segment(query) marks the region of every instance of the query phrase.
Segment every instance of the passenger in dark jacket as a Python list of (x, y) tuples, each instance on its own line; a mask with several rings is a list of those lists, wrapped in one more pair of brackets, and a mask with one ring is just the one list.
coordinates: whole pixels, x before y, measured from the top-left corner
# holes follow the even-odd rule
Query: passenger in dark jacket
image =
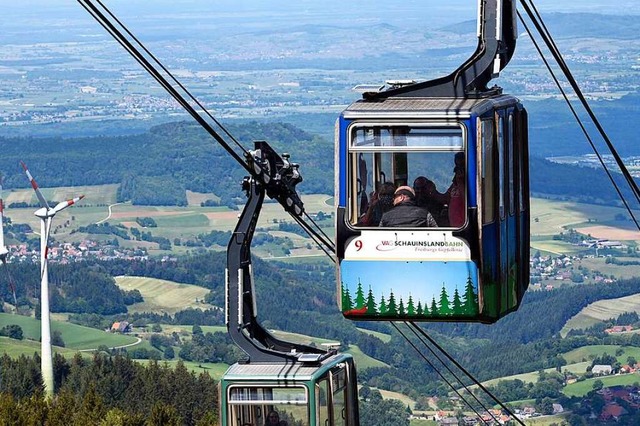
[(430, 213), (424, 208), (417, 206), (415, 202), (415, 192), (410, 186), (401, 186), (394, 192), (394, 207), (389, 211), (383, 214), (379, 226), (382, 227), (437, 227), (438, 225)]

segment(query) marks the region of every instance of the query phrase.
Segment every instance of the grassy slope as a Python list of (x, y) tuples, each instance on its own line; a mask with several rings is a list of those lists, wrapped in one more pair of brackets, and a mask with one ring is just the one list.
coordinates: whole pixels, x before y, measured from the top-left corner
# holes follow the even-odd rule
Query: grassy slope
[(583, 309), (576, 315), (567, 322), (561, 331), (561, 335), (564, 336), (572, 329), (584, 329), (602, 321), (617, 317), (626, 312), (640, 312), (640, 294), (637, 294), (616, 299), (602, 300), (592, 303)]
[[(67, 350), (91, 349), (96, 348), (101, 345), (105, 345), (110, 347), (127, 345), (136, 342), (136, 338), (132, 336), (119, 335), (74, 324), (55, 321), (51, 321), (51, 327), (52, 331), (60, 331)], [(23, 330), (24, 338), (38, 342), (40, 338), (40, 321), (33, 318), (10, 314), (0, 313), (0, 328), (10, 324), (18, 324)], [(5, 349), (4, 343), (1, 349)], [(32, 352), (30, 349), (28, 353)]]
[(128, 307), (129, 312), (153, 312), (174, 314), (189, 307), (203, 309), (213, 308), (214, 306), (202, 302), (209, 290), (195, 285), (179, 284), (175, 282), (151, 278), (122, 276), (115, 278), (117, 284), (121, 289), (129, 291), (135, 289), (139, 290), (143, 297), (144, 301)]

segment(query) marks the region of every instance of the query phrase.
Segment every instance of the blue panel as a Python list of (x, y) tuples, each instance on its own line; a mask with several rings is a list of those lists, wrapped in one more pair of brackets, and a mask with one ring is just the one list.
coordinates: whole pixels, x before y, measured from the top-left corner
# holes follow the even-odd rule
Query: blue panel
[(347, 202), (347, 183), (348, 179), (347, 172), (348, 174), (347, 165), (347, 154), (348, 150), (347, 129), (351, 122), (350, 120), (347, 120), (341, 115), (339, 119), (339, 130), (338, 135), (339, 141), (336, 142), (339, 144), (338, 158), (339, 174), (339, 194), (338, 203), (339, 207), (345, 207)]
[(477, 207), (477, 187), (476, 183), (477, 177), (477, 163), (478, 159), (477, 152), (477, 138), (476, 117), (474, 114), (469, 120), (465, 120), (464, 123), (468, 129), (467, 154), (468, 167), (467, 178), (468, 197), (469, 207)]

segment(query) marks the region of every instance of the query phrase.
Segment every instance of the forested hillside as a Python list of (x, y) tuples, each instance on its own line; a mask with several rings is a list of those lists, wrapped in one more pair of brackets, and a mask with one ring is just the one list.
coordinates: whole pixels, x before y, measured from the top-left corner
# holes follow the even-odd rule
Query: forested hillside
[[(266, 327), (338, 340), (345, 345), (356, 345), (366, 354), (386, 363), (389, 367), (361, 370), (360, 375), (369, 384), (387, 389), (401, 390), (409, 395), (444, 394), (448, 391), (438, 379), (435, 373), (391, 327), (383, 323), (353, 323), (342, 318), (335, 304), (334, 267), (327, 263), (308, 264), (295, 268), (288, 264), (281, 264), (254, 259), (255, 279), (260, 320)], [(598, 344), (614, 337), (573, 336), (563, 339), (559, 337), (559, 331), (568, 319), (593, 301), (636, 293), (639, 283), (637, 278), (604, 285), (579, 285), (550, 291), (528, 292), (519, 310), (493, 325), (453, 324), (430, 324), (423, 327), (481, 380), (538, 370), (565, 364), (560, 354), (586, 344)], [(87, 325), (103, 326), (100, 319), (89, 313), (109, 313), (117, 300), (125, 310), (128, 295), (111, 286), (107, 277), (114, 275), (134, 275), (168, 279), (183, 283), (203, 286), (211, 290), (206, 301), (223, 307), (225, 253), (207, 253), (171, 261), (152, 260), (145, 262), (118, 261), (102, 262), (89, 262), (73, 265), (74, 269), (52, 267), (52, 300), (63, 297), (65, 307), (73, 312), (85, 312), (76, 318)], [(222, 311), (187, 309), (172, 316), (147, 313), (109, 315), (106, 322), (124, 319), (141, 323), (223, 325)], [(38, 268), (35, 264), (16, 271), (19, 299), (37, 285)], [(386, 343), (374, 336), (357, 330), (356, 326), (373, 329), (389, 334), (391, 341)], [(88, 295), (82, 292), (97, 284), (106, 286), (102, 291), (91, 290), (102, 296)], [(1, 282), (2, 298), (11, 300), (5, 283)], [(90, 276), (91, 280), (84, 282), (76, 276)], [(640, 343), (640, 337), (632, 336), (635, 344)]]
[[(32, 138), (0, 139), (4, 154), (0, 160), (0, 169), (5, 177), (5, 188), (23, 188), (28, 186), (28, 182), (19, 166), (19, 161), (25, 161), (43, 187), (90, 185), (121, 183), (118, 197), (120, 201), (131, 200), (134, 204), (153, 205), (186, 205), (186, 190), (215, 194), (221, 198), (221, 204), (227, 205), (233, 197), (241, 196), (240, 183), (246, 173), (224, 149), (195, 123), (167, 123), (154, 127), (147, 133), (132, 136), (84, 138), (78, 139), (50, 138), (46, 139)], [(325, 173), (333, 168), (333, 144), (293, 126), (281, 123), (261, 124), (253, 121), (229, 126), (229, 130), (246, 149), (253, 149), (253, 140), (267, 140), (280, 153), (286, 152), (292, 154), (292, 161), (301, 163), (304, 182), (297, 187), (303, 193), (330, 193), (333, 189), (333, 173)]]
[[(240, 183), (246, 172), (207, 134), (195, 123), (180, 122), (156, 126), (147, 133), (130, 136), (115, 136), (74, 139), (54, 138), (43, 139), (33, 138), (0, 139), (0, 143), (5, 147), (0, 163), (0, 170), (5, 176), (5, 188), (23, 188), (28, 186), (28, 182), (18, 164), (21, 159), (28, 164), (38, 181), (45, 187), (107, 184), (119, 183), (118, 200), (141, 205), (187, 205), (186, 190), (214, 194), (221, 198), (218, 204), (235, 206), (234, 197), (242, 197)], [(615, 194), (603, 171), (573, 166), (555, 164), (538, 157), (536, 153), (544, 152), (547, 143), (557, 147), (573, 145), (568, 143), (558, 144), (556, 138), (561, 138), (566, 142), (573, 131), (571, 126), (560, 129), (539, 123), (533, 117), (531, 126), (540, 126), (536, 132), (532, 131), (531, 190), (533, 194), (556, 197), (565, 197), (585, 202), (605, 203), (618, 202)], [(281, 153), (290, 153), (293, 161), (299, 163), (304, 180), (298, 187), (302, 193), (333, 193), (333, 142), (308, 133), (291, 124), (246, 122), (230, 125), (229, 130), (245, 147), (252, 148), (252, 140), (267, 140)], [(546, 139), (542, 136), (548, 131), (554, 136)], [(537, 108), (544, 105), (533, 103)], [(551, 108), (557, 110), (557, 104)]]

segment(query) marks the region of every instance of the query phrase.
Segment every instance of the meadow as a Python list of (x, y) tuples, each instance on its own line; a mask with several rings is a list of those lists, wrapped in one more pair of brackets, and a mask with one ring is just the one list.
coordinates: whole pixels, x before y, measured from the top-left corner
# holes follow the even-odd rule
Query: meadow
[(600, 300), (589, 305), (584, 308), (567, 322), (561, 331), (562, 337), (566, 336), (569, 331), (573, 329), (585, 329), (605, 320), (614, 319), (626, 312), (640, 312), (640, 294), (637, 294), (615, 299), (604, 300)]
[(203, 310), (214, 308), (216, 307), (204, 302), (204, 297), (209, 293), (208, 289), (194, 285), (182, 284), (159, 279), (140, 277), (121, 276), (115, 278), (116, 284), (123, 290), (130, 291), (135, 289), (139, 291), (145, 301), (128, 306), (129, 313), (140, 312), (149, 312), (166, 313), (172, 315), (179, 311), (189, 308), (199, 308)]
[[(95, 349), (99, 346), (104, 345), (111, 347), (123, 346), (136, 343), (137, 339), (133, 336), (116, 334), (104, 331), (69, 323), (52, 320), (51, 325), (52, 332), (59, 331), (65, 344), (65, 348), (54, 347), (54, 352), (58, 352), (65, 353), (69, 351), (75, 352), (79, 350)], [(26, 352), (20, 352), (29, 355), (34, 354), (29, 345), (24, 346), (27, 341), (35, 342), (37, 351), (39, 352), (40, 328), (40, 321), (34, 318), (18, 315), (4, 313), (0, 313), (0, 328), (12, 324), (19, 325), (22, 329), (25, 340), (21, 341), (10, 340), (11, 345), (6, 345), (7, 341), (3, 341), (0, 351), (8, 350), (15, 343), (24, 347)]]

